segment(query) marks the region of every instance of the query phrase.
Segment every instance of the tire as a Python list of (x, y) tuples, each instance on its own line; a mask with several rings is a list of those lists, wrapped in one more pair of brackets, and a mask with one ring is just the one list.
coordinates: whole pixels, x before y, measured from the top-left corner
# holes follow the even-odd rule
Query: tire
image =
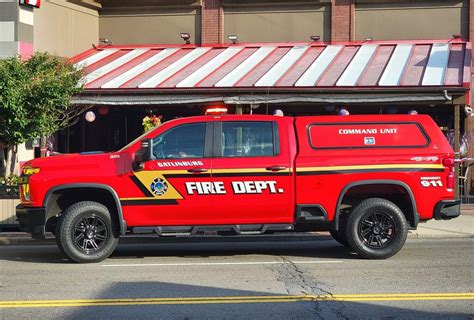
[(371, 198), (362, 201), (357, 205), (349, 216), (347, 222), (346, 231), (348, 242), (352, 249), (360, 256), (367, 259), (386, 259), (396, 254), (403, 246), (406, 240), (408, 232), (408, 227), (406, 219), (403, 213), (397, 205), (385, 199), (377, 198)]
[(56, 228), (56, 239), (59, 249), (68, 256), (71, 260), (81, 263), (90, 263), (102, 261), (111, 255), (118, 243), (118, 233), (112, 222), (109, 211), (106, 206), (96, 202), (88, 201), (83, 201), (74, 204), (67, 208), (59, 218)]

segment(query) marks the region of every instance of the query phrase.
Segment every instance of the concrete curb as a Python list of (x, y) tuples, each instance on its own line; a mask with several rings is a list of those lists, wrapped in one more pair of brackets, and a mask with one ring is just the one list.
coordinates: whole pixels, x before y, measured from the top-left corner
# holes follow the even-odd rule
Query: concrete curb
[(21, 245), (25, 244), (32, 245), (39, 245), (54, 244), (56, 243), (54, 238), (50, 239), (51, 238), (45, 239), (33, 239), (30, 235), (26, 234), (27, 235), (7, 236), (1, 236), (0, 234), (0, 246), (11, 245)]
[(418, 230), (411, 230), (413, 231), (409, 231), (408, 238), (409, 239), (449, 239), (470, 238), (474, 238), (474, 235), (470, 234), (464, 234), (460, 233), (458, 234), (454, 233), (444, 234), (426, 234), (418, 232)]

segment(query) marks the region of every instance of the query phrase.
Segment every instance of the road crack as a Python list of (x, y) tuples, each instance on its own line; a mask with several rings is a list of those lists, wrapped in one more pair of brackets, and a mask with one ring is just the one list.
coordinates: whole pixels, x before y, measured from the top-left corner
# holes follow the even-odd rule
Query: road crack
[(311, 303), (313, 312), (314, 312), (317, 319), (325, 319), (329, 316), (334, 317), (334, 316), (338, 319), (349, 320), (349, 317), (344, 314), (345, 308), (344, 302), (340, 301), (333, 301), (333, 300), (326, 302), (323, 300), (325, 296), (333, 297), (333, 293), (324, 288), (324, 284), (319, 282), (314, 278), (310, 276), (302, 270), (292, 261), (282, 256), (278, 256), (284, 263), (272, 268), (277, 274), (277, 281), (283, 283), (288, 295), (302, 295), (300, 294), (316, 297)]

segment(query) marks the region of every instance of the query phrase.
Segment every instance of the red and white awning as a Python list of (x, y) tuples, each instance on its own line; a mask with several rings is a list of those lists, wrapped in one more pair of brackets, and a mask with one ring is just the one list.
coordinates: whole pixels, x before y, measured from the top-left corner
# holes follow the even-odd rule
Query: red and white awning
[(230, 91), (247, 89), (252, 90), (262, 89), (272, 91), (301, 89), (303, 91), (321, 89), (367, 88), (432, 87), (439, 88), (460, 87), (468, 89), (470, 82), (471, 48), (470, 43), (456, 39), (441, 41), (417, 41), (381, 42), (371, 41), (328, 45), (323, 43), (243, 44), (198, 47), (190, 45), (176, 46), (106, 46), (84, 52), (71, 60), (76, 66), (85, 68), (86, 74), (83, 80), (86, 91), (111, 91), (184, 89), (188, 91), (195, 89), (206, 89)]

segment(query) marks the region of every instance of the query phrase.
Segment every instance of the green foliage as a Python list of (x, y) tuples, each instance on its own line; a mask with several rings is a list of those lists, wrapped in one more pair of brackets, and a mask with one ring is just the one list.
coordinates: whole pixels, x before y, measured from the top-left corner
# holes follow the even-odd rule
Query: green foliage
[(5, 184), (11, 186), (17, 186), (19, 181), (19, 176), (15, 174), (12, 174), (6, 178), (2, 177), (0, 177), (0, 183)]
[(82, 92), (82, 87), (78, 84), (82, 76), (82, 70), (76, 70), (72, 64), (61, 58), (45, 53), (37, 53), (27, 60), (22, 60), (18, 57), (0, 60), (0, 139), (10, 146), (25, 142), (29, 138), (48, 136), (69, 124), (72, 119), (80, 113), (76, 107), (70, 105), (71, 96)]
[(18, 189), (19, 176), (15, 174), (12, 174), (6, 178), (2, 177), (0, 177), (0, 199), (3, 198), (12, 198), (10, 197), (17, 198), (19, 195), (19, 187)]

